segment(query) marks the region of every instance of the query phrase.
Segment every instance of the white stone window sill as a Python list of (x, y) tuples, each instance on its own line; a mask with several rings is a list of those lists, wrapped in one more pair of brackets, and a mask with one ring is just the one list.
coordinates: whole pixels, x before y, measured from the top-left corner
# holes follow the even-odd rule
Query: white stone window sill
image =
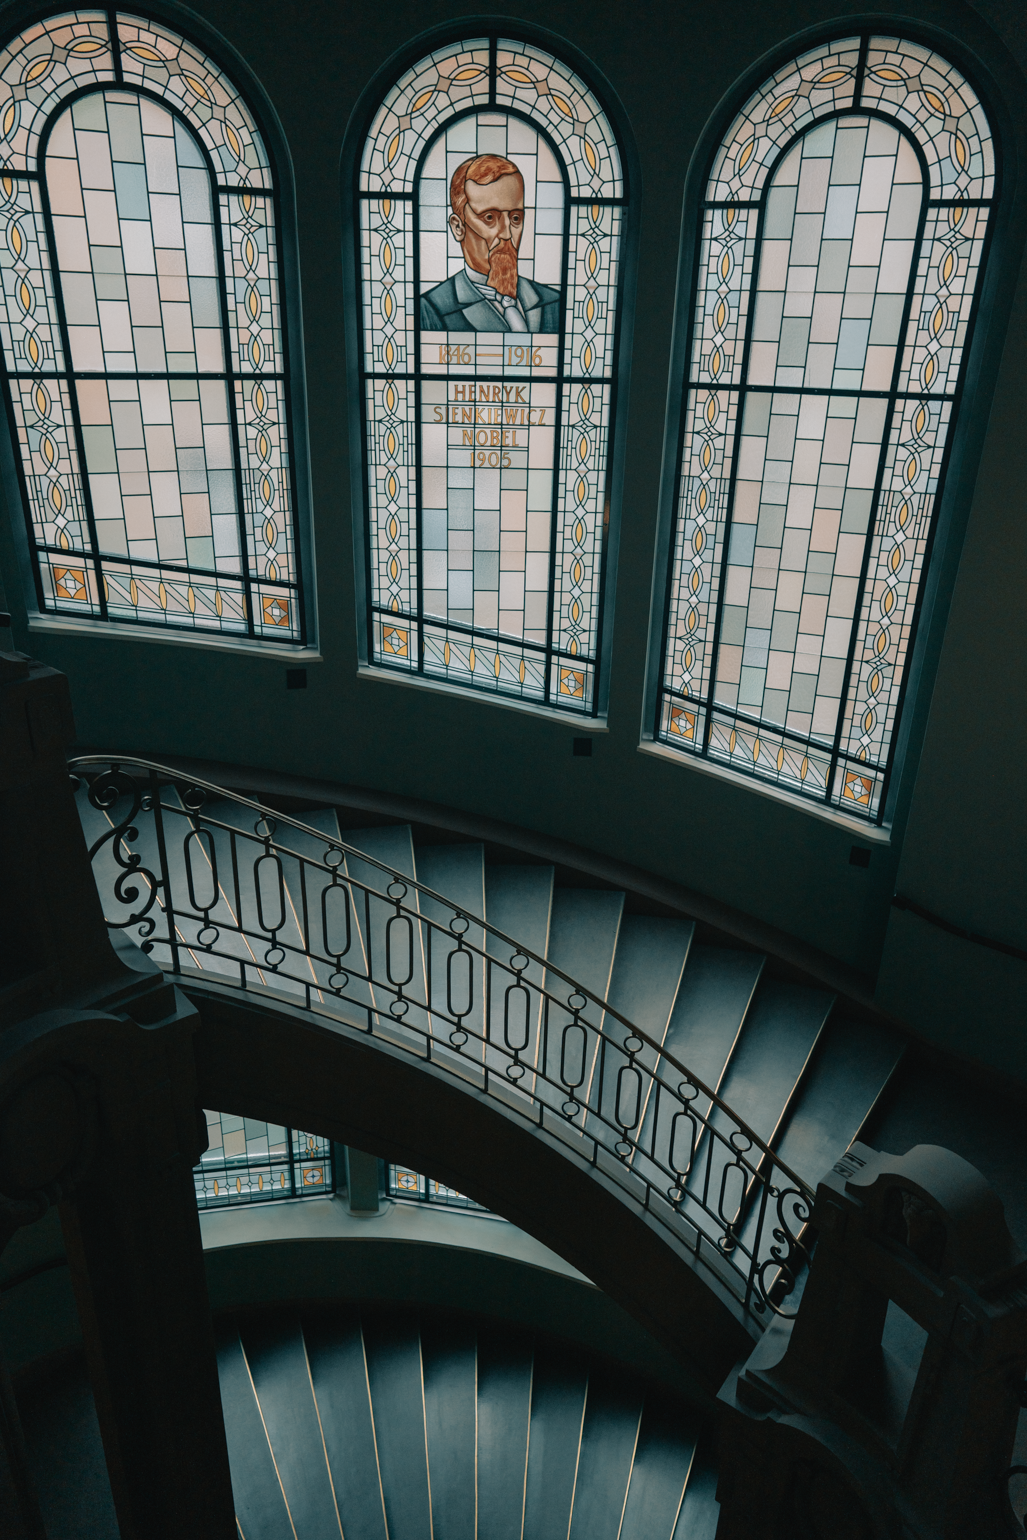
[(870, 844), (891, 845), (891, 830), (847, 815), (839, 810), (793, 794), (754, 777), (746, 776), (695, 754), (679, 752), (653, 739), (645, 739), (638, 744), (639, 751), (691, 769), (770, 799), (789, 808), (833, 825)]
[(181, 646), (266, 658), (273, 658), (290, 665), (321, 663), (323, 658), (316, 648), (296, 643), (272, 644), (259, 639), (233, 636), (199, 629), (191, 631), (142, 626), (59, 615), (38, 613), (29, 616), (28, 627), (30, 633), (101, 639), (113, 639)]
[(424, 675), (362, 664), (357, 669), (358, 677), (428, 691), (457, 699), (509, 709), (556, 722), (580, 734), (605, 732), (609, 730), (605, 716), (595, 717), (557, 709), (530, 701), (436, 680)]

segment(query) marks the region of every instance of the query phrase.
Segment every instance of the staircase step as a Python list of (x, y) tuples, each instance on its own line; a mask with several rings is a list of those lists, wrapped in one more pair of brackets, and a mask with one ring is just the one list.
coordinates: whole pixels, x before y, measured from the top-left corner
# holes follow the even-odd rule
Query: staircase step
[[(335, 1498), (308, 1367), (299, 1313), (275, 1311), (241, 1318), (240, 1333), (255, 1396), (293, 1527), (297, 1535), (331, 1535), (338, 1527)], [(250, 1533), (244, 1522), (243, 1532)]]
[[(354, 1306), (334, 1306), (321, 1310), (304, 1310), (303, 1324), (312, 1386), (316, 1397), (324, 1443), (327, 1452), (342, 1533), (354, 1540), (388, 1540), (370, 1399), (367, 1367), (359, 1311)], [(249, 1531), (243, 1523), (242, 1531), (249, 1540)]]
[(646, 1396), (620, 1533), (620, 1540), (671, 1540), (684, 1498), (693, 1456), (693, 1444), (682, 1427), (681, 1408), (651, 1390)]
[(905, 1045), (899, 1035), (877, 1025), (832, 1018), (825, 1030), (798, 1103), (777, 1146), (781, 1159), (814, 1188), (856, 1137), (901, 1060)]
[(537, 1353), (532, 1389), (531, 1424), (525, 1492), (524, 1535), (532, 1540), (568, 1540), (568, 1517), (574, 1495), (588, 1376), (586, 1361), (579, 1355), (557, 1347), (544, 1355)]
[(219, 1378), (236, 1512), (242, 1532), (250, 1540), (275, 1540), (293, 1532), (286, 1502), (262, 1419), (237, 1325), (234, 1321), (218, 1323), (216, 1331)]
[(722, 1096), (727, 1105), (765, 1141), (770, 1140), (807, 1063), (835, 1000), (830, 992), (770, 979), (759, 990), (722, 1082)]
[(430, 1314), (421, 1321), (421, 1343), (433, 1535), (439, 1540), (475, 1540), (475, 1485), (467, 1476), (475, 1467), (476, 1421), (476, 1334), (473, 1320)]
[(611, 1006), (658, 1043), (663, 1044), (686, 964), (695, 924), (672, 919), (625, 915), (621, 923), (608, 998)]
[(642, 1415), (644, 1390), (624, 1374), (593, 1364), (589, 1378), (573, 1507), (567, 1540), (618, 1540)]
[(533, 1359), (532, 1338), (507, 1327), (481, 1323), (478, 1333), (477, 1444), (477, 1540), (521, 1540), (524, 1513), (526, 1464), (528, 1458)]
[[(624, 893), (582, 889), (555, 889), (547, 961), (603, 1000), (607, 997), (624, 906)], [(557, 998), (566, 998), (572, 989), (553, 974), (547, 974), (547, 987)]]
[[(526, 946), (538, 956), (545, 957), (548, 947), (554, 887), (554, 869), (548, 866), (488, 864), (485, 869), (486, 921), (517, 944)], [(508, 949), (491, 936), (488, 943), (490, 954), (507, 959)]]
[(664, 1045), (686, 1067), (713, 1089), (717, 1089), (740, 1032), (759, 980), (765, 959), (759, 954), (699, 944), (692, 944)]
[(432, 1540), (421, 1356), (416, 1312), (367, 1310), (361, 1313), (380, 1477), (389, 1535), (409, 1540)]

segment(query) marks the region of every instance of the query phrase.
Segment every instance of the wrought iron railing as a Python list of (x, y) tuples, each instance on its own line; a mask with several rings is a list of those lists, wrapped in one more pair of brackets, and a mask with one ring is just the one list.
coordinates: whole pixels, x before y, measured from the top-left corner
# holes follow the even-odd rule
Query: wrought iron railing
[(750, 1327), (789, 1310), (804, 1263), (813, 1192), (708, 1086), (605, 1001), (481, 918), (339, 839), (337, 826), (322, 829), (166, 767), (138, 759), (85, 756), (73, 760), (94, 871), (109, 924), (129, 932), (166, 972), (275, 995), (424, 1060), (492, 1097), (507, 1112), (559, 1139), (568, 1155), (598, 1170), (625, 1202), (644, 1212), (673, 1249), (705, 1275)]

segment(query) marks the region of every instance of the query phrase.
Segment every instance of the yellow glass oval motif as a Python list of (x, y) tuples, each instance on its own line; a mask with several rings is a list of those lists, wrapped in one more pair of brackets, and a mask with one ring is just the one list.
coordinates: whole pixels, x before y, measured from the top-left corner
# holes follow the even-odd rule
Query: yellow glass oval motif
[(554, 93), (551, 98), (559, 110), (567, 117), (573, 117), (573, 111), (566, 101), (560, 96)]
[(587, 495), (587, 484), (584, 479), (579, 479), (576, 489), (576, 493), (577, 499), (580, 503), (584, 502)]
[(756, 143), (755, 137), (746, 143), (739, 154), (736, 164), (738, 173), (742, 172), (750, 159), (755, 149)]
[(585, 529), (583, 524), (579, 518), (574, 527), (573, 537), (576, 544), (581, 545), (585, 537)]
[(53, 483), (50, 489), (50, 500), (55, 510), (60, 513), (63, 507), (63, 495), (59, 484)]
[(391, 412), (394, 410), (396, 402), (396, 392), (391, 384), (386, 387), (384, 398), (387, 409)]
[(45, 418), (49, 415), (50, 407), (50, 400), (46, 391), (42, 384), (37, 384), (34, 394), (34, 400), (37, 411), (41, 418)]
[(256, 258), (256, 249), (251, 239), (247, 237), (243, 246), (243, 254), (244, 262), (247, 268), (253, 268)]
[(871, 695), (876, 696), (879, 690), (881, 681), (881, 676), (879, 672), (875, 672), (871, 678), (868, 688)]
[(56, 459), (56, 451), (53, 441), (48, 435), (44, 435), (41, 440), (40, 447), (44, 457), (49, 465), (54, 466)]
[(27, 314), (31, 313), (34, 306), (34, 294), (32, 289), (26, 280), (22, 279), (16, 291), (19, 302), (23, 310)]
[(396, 157), (399, 147), (400, 135), (396, 133), (389, 145), (386, 157), (387, 164), (391, 166)]
[(908, 520), (910, 512), (910, 507), (908, 502), (903, 502), (897, 514), (897, 521), (900, 528), (904, 528)]
[(219, 590), (215, 590), (215, 607), (217, 615), (221, 618), (223, 611), (223, 605), (222, 596)]
[(396, 452), (397, 442), (396, 436), (390, 428), (386, 438), (386, 444), (387, 452), (390, 457), (394, 456)]
[(133, 577), (130, 581), (129, 589), (131, 602), (134, 606), (138, 606), (138, 589), (136, 581)]
[(575, 561), (571, 570), (571, 579), (574, 584), (580, 584), (583, 573), (581, 562)]
[(125, 46), (124, 51), (145, 62), (163, 62), (162, 57), (157, 51), (145, 44), (136, 42)]
[(226, 142), (231, 152), (236, 159), (241, 159), (242, 155), (242, 148), (239, 139), (230, 124), (223, 122), (223, 130)]
[(502, 75), (506, 78), (518, 84), (534, 84), (533, 77), (529, 74), (522, 70), (513, 68), (508, 68), (501, 71)]
[(421, 93), (412, 103), (410, 109), (410, 113), (415, 113), (421, 110), (431, 99), (434, 94), (434, 87)]
[(917, 414), (914, 424), (914, 433), (919, 437), (922, 433), (926, 420), (926, 410), (921, 406)]
[(383, 296), (382, 307), (386, 321), (390, 321), (392, 317), (394, 306), (393, 296), (390, 290), (386, 290)]
[(947, 254), (941, 268), (940, 277), (942, 283), (947, 284), (953, 272), (955, 262), (954, 255), (950, 250)]
[(594, 361), (594, 353), (591, 344), (586, 344), (582, 353), (582, 360), (583, 366), (586, 371), (590, 371)]
[(692, 547), (695, 554), (698, 555), (702, 552), (705, 542), (705, 536), (703, 530), (698, 529), (693, 533)]
[(580, 619), (582, 611), (580, 604), (576, 598), (571, 605), (570, 614), (572, 621), (576, 624)]
[(719, 413), (719, 406), (716, 398), (711, 394), (707, 399), (704, 414), (709, 425), (713, 426)]
[(469, 667), (471, 672), (473, 673), (475, 668), (476, 659), (475, 651), (472, 645), (469, 652)]
[(198, 99), (205, 101), (211, 101), (209, 93), (203, 83), (194, 77), (184, 73), (183, 78), (187, 86)]
[(777, 768), (779, 771), (782, 769), (784, 760), (784, 750), (782, 746), (779, 750), (777, 757)]
[(893, 590), (889, 588), (885, 592), (882, 602), (882, 609), (886, 615), (890, 614), (895, 605), (895, 595)]
[(774, 106), (768, 116), (772, 119), (778, 117), (787, 110), (794, 100), (794, 93), (781, 98)]
[(922, 373), (922, 380), (925, 387), (929, 387), (934, 377), (936, 370), (936, 364), (934, 358), (929, 358), (925, 364)]
[(394, 541), (398, 537), (399, 527), (396, 518), (392, 515), (387, 526), (387, 531), (389, 539)]
[(957, 133), (952, 136), (952, 158), (961, 170), (965, 170), (968, 159), (968, 148), (962, 136)]
[(192, 586), (190, 584), (187, 589), (187, 601), (188, 607), (191, 613), (195, 613), (196, 605), (195, 594)]
[(698, 612), (694, 608), (689, 611), (686, 622), (686, 627), (689, 632), (693, 631), (696, 627), (698, 623)]
[(269, 519), (265, 525), (264, 533), (265, 543), (270, 549), (274, 549), (277, 537), (277, 531), (273, 522)]
[(257, 384), (254, 389), (252, 396), (252, 402), (258, 416), (264, 416), (266, 402), (264, 390), (261, 385)]
[(455, 73), (452, 78), (457, 81), (467, 81), (479, 78), (484, 74), (484, 70), (480, 67), (467, 67)]
[(19, 224), (15, 220), (9, 228), (8, 235), (10, 245), (13, 252), (16, 257), (20, 257), (24, 248), (24, 238)]
[(445, 642), (443, 652), (444, 662), (447, 667), (450, 663), (451, 657), (451, 650), (449, 642)]
[(732, 729), (729, 738), (729, 752), (733, 753), (736, 745), (737, 739), (736, 733), (734, 729)]
[(582, 462), (588, 458), (589, 450), (589, 441), (584, 435), (579, 439), (578, 452), (579, 458)]
[(594, 174), (598, 166), (598, 160), (595, 149), (587, 137), (582, 136), (582, 144), (586, 160)]
[(166, 588), (163, 582), (160, 582), (158, 589), (158, 595), (160, 604), (162, 609), (167, 609), (167, 593)]
[(394, 499), (396, 496), (398, 485), (395, 474), (390, 474), (387, 480), (386, 485), (387, 494), (390, 499)]
[(525, 664), (522, 657), (519, 664), (518, 673), (519, 681), (523, 684), (525, 677)]
[(804, 757), (800, 766), (800, 780), (804, 781), (807, 775), (809, 766), (808, 757)]
[(833, 69), (825, 72), (820, 76), (815, 79), (814, 84), (818, 86), (823, 86), (834, 84), (843, 79), (848, 77), (850, 72), (845, 69)]
[(37, 59), (29, 64), (22, 77), (22, 83), (26, 85), (37, 83), (47, 75), (53, 66), (54, 60), (49, 56)]
[(596, 308), (594, 298), (590, 295), (586, 303), (585, 310), (585, 317), (587, 324), (592, 324), (595, 318)]
[(261, 311), (261, 301), (259, 293), (255, 287), (251, 287), (248, 293), (247, 300), (247, 305), (253, 320), (257, 320)]
[(716, 349), (711, 357), (710, 364), (710, 372), (715, 379), (719, 374), (722, 362), (722, 356), (719, 349)]
[(946, 115), (947, 109), (946, 103), (933, 91), (929, 89), (923, 89), (922, 94), (924, 99), (928, 105), (936, 113), (942, 115)]
[(754, 743), (752, 753), (753, 762), (755, 763), (759, 757), (761, 744), (759, 739), (757, 738)]
[(708, 489), (704, 484), (699, 490), (696, 499), (696, 503), (700, 512), (705, 512), (708, 502)]
[(270, 448), (268, 439), (265, 434), (261, 433), (258, 438), (257, 444), (258, 454), (263, 461), (268, 458)]
[(889, 633), (883, 627), (876, 640), (875, 649), (879, 656), (882, 656), (887, 649), (889, 640)]
[(890, 84), (900, 82), (907, 78), (905, 74), (893, 67), (886, 67), (882, 66), (875, 69), (870, 72), (873, 78)]
[(69, 53), (79, 56), (91, 56), (106, 50), (107, 45), (102, 40), (90, 37), (84, 37), (75, 40), (68, 48)]
[(26, 345), (26, 349), (31, 362), (36, 367), (39, 363), (41, 354), (38, 342), (34, 336), (29, 336)]
[(722, 256), (720, 264), (720, 272), (722, 280), (726, 281), (730, 273), (732, 264), (732, 258), (729, 251), (725, 251)]
[(587, 389), (583, 389), (579, 398), (579, 412), (582, 417), (587, 419), (591, 415), (592, 404), (590, 394)]
[(919, 462), (917, 456), (911, 456), (906, 464), (905, 471), (906, 480), (911, 484), (915, 479), (919, 469)]
[(393, 251), (391, 245), (386, 240), (381, 249), (380, 259), (383, 269), (387, 272), (390, 270), (393, 259)]
[(262, 356), (262, 347), (258, 338), (251, 339), (250, 351), (252, 360), (255, 368), (259, 368)]
[(261, 494), (266, 505), (270, 504), (273, 498), (273, 485), (269, 477), (264, 476), (261, 481)]
[[(17, 116), (17, 104), (12, 101), (7, 106), (4, 112), (0, 133), (6, 138), (10, 133), (14, 126)], [(5, 191), (6, 189), (6, 179), (5, 180)]]
[(497, 679), (500, 677), (501, 663), (500, 654), (497, 652), (494, 659), (494, 674)]

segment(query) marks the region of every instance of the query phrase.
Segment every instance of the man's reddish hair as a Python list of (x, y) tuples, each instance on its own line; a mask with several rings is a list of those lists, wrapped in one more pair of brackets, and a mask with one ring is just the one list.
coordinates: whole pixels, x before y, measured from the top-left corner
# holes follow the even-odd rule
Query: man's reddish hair
[(468, 179), (478, 185), (489, 185), (505, 175), (515, 174), (520, 180), (523, 188), (523, 177), (518, 167), (509, 160), (494, 154), (486, 154), (466, 161), (456, 168), (451, 180), (451, 206), (453, 214), (461, 218), (468, 201), (465, 184)]

